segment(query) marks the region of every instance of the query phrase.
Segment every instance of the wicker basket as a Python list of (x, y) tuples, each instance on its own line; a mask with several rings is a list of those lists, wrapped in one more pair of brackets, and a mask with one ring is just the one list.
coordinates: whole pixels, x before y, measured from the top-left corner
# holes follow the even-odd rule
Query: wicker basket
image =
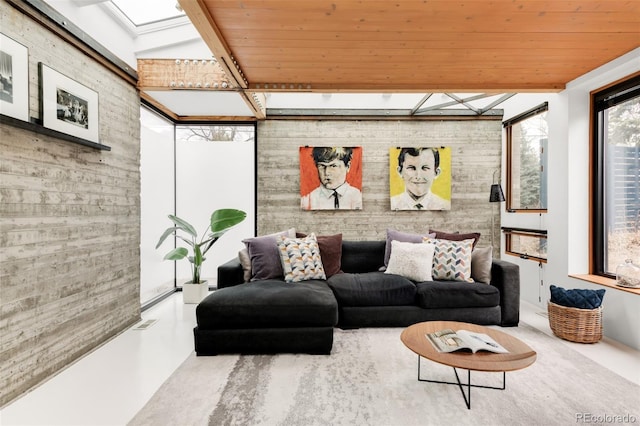
[(567, 307), (548, 302), (548, 311), (550, 328), (556, 336), (569, 341), (581, 343), (595, 343), (601, 340), (602, 336), (602, 307), (594, 309), (583, 309)]

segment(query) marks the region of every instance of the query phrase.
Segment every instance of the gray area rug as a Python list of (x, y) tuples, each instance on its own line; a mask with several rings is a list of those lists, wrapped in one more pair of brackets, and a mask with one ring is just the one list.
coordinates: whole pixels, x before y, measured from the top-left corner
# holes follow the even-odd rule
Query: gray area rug
[[(599, 365), (553, 338), (521, 322), (520, 327), (500, 329), (523, 340), (538, 353), (537, 361), (527, 369), (506, 373), (506, 390), (471, 388), (471, 410), (467, 409), (458, 386), (420, 382), (416, 379), (418, 357), (400, 342), (401, 328), (335, 330), (333, 351), (330, 356), (298, 355), (294, 354), (246, 356), (230, 355), (197, 358), (193, 353), (161, 387), (129, 425), (453, 425), (538, 425), (640, 423), (640, 387)], [(421, 377), (454, 382), (453, 369), (422, 359)], [(501, 386), (502, 374), (472, 372), (472, 383), (494, 386)]]

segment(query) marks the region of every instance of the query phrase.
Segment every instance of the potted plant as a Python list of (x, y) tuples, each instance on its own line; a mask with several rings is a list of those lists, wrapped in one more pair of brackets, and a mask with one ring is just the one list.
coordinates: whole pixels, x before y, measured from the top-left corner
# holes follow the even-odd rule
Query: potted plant
[(186, 247), (176, 247), (164, 256), (164, 260), (180, 260), (186, 257), (191, 264), (192, 279), (183, 285), (183, 297), (184, 303), (199, 303), (206, 295), (208, 291), (208, 285), (206, 281), (202, 281), (200, 275), (203, 262), (207, 259), (204, 256), (217, 240), (228, 230), (245, 219), (247, 214), (243, 211), (234, 209), (220, 209), (213, 212), (210, 219), (210, 223), (203, 235), (199, 237), (194, 227), (185, 220), (173, 215), (167, 216), (175, 225), (164, 231), (157, 244), (156, 249), (160, 247), (169, 235), (173, 234), (189, 246), (192, 252)]

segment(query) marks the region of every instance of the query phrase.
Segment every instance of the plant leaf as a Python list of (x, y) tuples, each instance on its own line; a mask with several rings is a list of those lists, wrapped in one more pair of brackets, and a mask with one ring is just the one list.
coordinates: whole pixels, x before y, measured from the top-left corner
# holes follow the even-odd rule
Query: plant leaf
[(186, 232), (194, 237), (194, 238), (197, 237), (197, 233), (194, 227), (186, 221), (176, 216), (172, 215), (168, 215), (169, 219), (173, 221), (179, 229), (180, 229)]
[(166, 239), (168, 236), (173, 234), (177, 229), (176, 227), (171, 227), (167, 229), (166, 229), (160, 238), (155, 248), (157, 249)]
[(213, 212), (211, 216), (210, 225), (211, 231), (214, 236), (219, 237), (223, 233), (230, 228), (243, 221), (246, 217), (246, 213), (243, 211), (235, 209), (220, 209)]
[(188, 244), (188, 245), (192, 247), (194, 246), (194, 242), (193, 241), (183, 237), (179, 235), (178, 234), (177, 238), (183, 241)]
[(212, 234), (209, 235), (210, 238), (201, 244), (204, 244), (204, 249), (202, 250), (203, 256), (209, 250), (218, 239), (220, 237), (216, 237)]
[(183, 247), (179, 247), (174, 249), (168, 253), (164, 256), (164, 260), (180, 260), (184, 258), (188, 254), (188, 250)]

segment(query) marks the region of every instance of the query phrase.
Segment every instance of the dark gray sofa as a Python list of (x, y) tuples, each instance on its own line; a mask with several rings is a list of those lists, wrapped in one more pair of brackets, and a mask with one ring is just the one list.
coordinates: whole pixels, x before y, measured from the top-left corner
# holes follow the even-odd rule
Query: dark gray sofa
[(342, 241), (341, 272), (324, 280), (313, 280), (300, 283), (287, 283), (282, 280), (266, 280), (244, 283), (243, 269), (238, 258), (233, 259), (218, 267), (218, 290), (209, 295), (196, 307), (195, 347), (198, 355), (225, 353), (266, 353), (289, 352), (330, 353), (333, 341), (333, 327), (348, 328), (371, 327), (404, 327), (421, 321), (444, 320), (467, 322), (484, 325), (518, 326), (520, 301), (519, 266), (510, 262), (493, 259), (491, 284), (443, 281), (417, 283), (398, 275), (388, 274), (378, 271), (384, 263), (385, 241)]

